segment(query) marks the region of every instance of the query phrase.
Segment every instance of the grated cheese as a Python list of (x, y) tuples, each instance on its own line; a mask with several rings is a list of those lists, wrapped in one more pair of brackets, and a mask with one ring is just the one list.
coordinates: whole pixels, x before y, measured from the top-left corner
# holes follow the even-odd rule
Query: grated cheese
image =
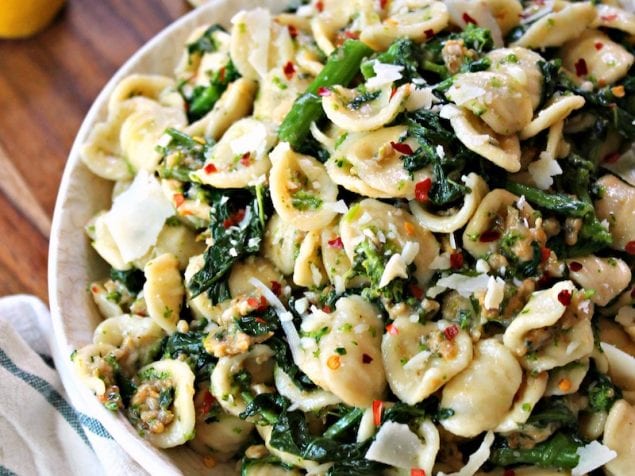
[(415, 111), (421, 109), (430, 109), (437, 99), (433, 94), (431, 86), (426, 88), (411, 88), (411, 92), (408, 98), (405, 103), (406, 110), (411, 111)]
[(557, 161), (549, 154), (545, 152), (541, 152), (539, 160), (533, 162), (528, 166), (528, 170), (537, 187), (543, 190), (548, 189), (553, 183), (553, 176), (562, 174), (562, 170)]
[(379, 288), (382, 288), (386, 286), (397, 277), (408, 278), (407, 269), (407, 264), (399, 253), (392, 255), (386, 265), (381, 277), (379, 284)]
[(439, 279), (436, 285), (456, 290), (461, 296), (468, 297), (478, 291), (482, 291), (487, 289), (489, 278), (488, 274), (482, 274), (472, 277), (459, 274), (451, 274), (449, 276)]

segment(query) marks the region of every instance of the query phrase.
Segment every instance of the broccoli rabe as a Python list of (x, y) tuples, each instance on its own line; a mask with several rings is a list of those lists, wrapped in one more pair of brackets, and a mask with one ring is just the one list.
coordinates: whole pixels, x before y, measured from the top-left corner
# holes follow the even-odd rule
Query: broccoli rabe
[(580, 458), (576, 451), (584, 444), (574, 437), (559, 432), (545, 441), (537, 444), (531, 448), (513, 448), (509, 446), (506, 440), (499, 441), (495, 448), (492, 450), (489, 461), (498, 466), (507, 466), (519, 464), (528, 464), (548, 468), (567, 469), (575, 467), (578, 463)]
[(361, 71), (365, 79), (375, 76), (373, 66), (375, 62), (403, 66), (401, 73), (402, 77), (398, 83), (412, 82), (413, 79), (422, 78), (418, 71), (419, 63), (422, 57), (421, 48), (408, 38), (401, 38), (392, 43), (386, 51), (372, 57), (361, 65)]
[(620, 389), (614, 385), (609, 377), (596, 371), (595, 370), (593, 379), (587, 388), (587, 393), (589, 401), (589, 405), (592, 410), (596, 412), (608, 412), (614, 403), (622, 397), (622, 393)]

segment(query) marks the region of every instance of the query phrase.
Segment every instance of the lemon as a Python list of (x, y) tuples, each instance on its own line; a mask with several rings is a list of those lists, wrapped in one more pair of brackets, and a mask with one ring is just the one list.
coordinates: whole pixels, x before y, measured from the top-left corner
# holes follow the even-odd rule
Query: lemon
[(49, 23), (64, 4), (64, 0), (3, 0), (0, 10), (0, 38), (16, 38), (29, 36), (34, 34), (42, 29)]

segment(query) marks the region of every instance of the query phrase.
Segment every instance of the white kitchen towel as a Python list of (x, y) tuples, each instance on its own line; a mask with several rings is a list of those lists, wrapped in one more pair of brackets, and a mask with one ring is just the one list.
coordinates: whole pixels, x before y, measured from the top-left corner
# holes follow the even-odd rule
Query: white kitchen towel
[[(73, 397), (73, 381), (63, 381), (52, 365), (69, 356), (61, 356), (54, 345), (49, 312), (44, 303), (34, 296), (19, 295), (0, 298), (0, 475), (87, 475), (95, 476), (148, 475), (115, 441), (99, 421), (82, 411), (82, 402)], [(65, 391), (65, 387), (69, 390), (70, 398)]]

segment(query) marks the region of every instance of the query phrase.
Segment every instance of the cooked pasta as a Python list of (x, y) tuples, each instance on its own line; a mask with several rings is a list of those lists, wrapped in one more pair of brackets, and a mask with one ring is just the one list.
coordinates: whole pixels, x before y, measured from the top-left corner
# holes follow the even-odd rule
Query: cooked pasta
[(634, 15), (614, 2), (417, 0), (309, 0), (280, 14), (261, 8), (238, 12), (229, 25), (202, 26), (191, 32), (173, 77), (139, 73), (124, 79), (112, 93), (104, 121), (95, 125), (82, 150), (82, 160), (95, 174), (114, 183), (111, 208), (97, 211), (85, 228), (92, 247), (111, 268), (110, 275), (87, 284), (102, 318), (91, 342), (71, 355), (77, 375), (110, 411), (122, 411), (143, 438), (163, 449), (187, 444), (207, 462), (230, 462), (239, 474), (358, 475), (593, 474), (602, 467), (609, 476), (629, 475), (633, 465), (635, 382), (635, 190), (632, 179), (635, 135)]

